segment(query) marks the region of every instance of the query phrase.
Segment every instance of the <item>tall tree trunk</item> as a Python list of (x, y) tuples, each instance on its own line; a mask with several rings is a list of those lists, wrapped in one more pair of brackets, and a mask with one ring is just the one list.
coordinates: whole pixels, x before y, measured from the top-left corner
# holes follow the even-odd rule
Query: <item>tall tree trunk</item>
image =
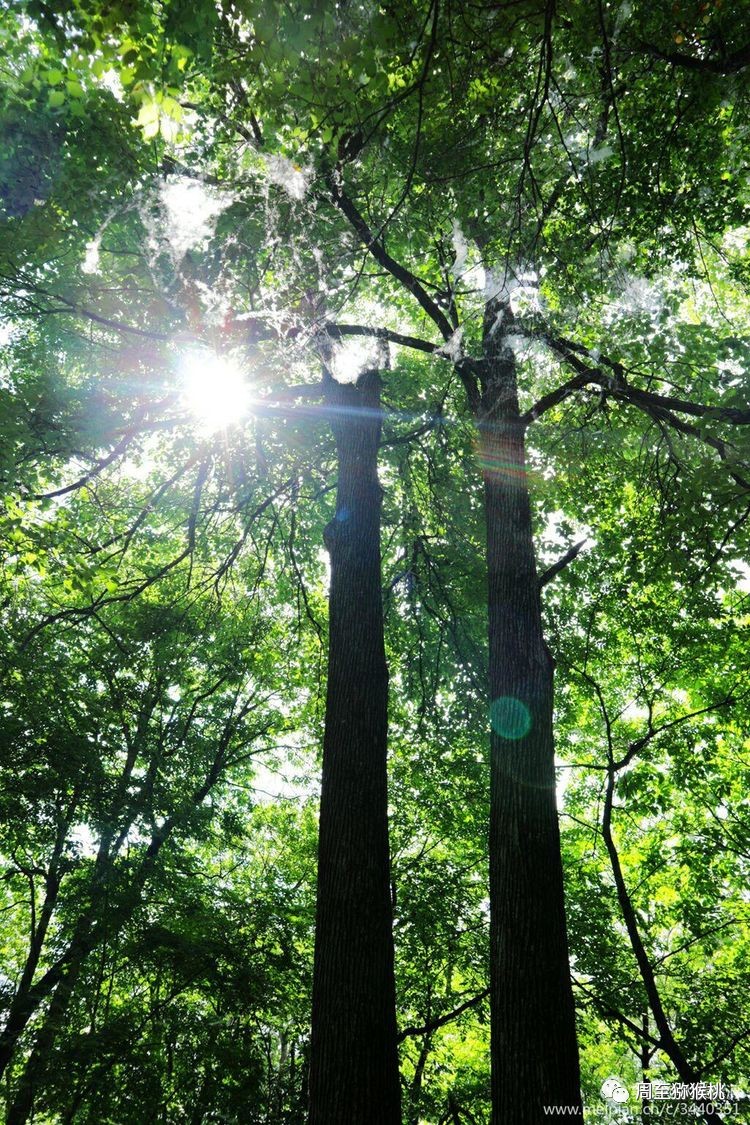
[(388, 675), (384, 650), (380, 553), (381, 490), (376, 471), (381, 422), (379, 373), (368, 370), (355, 385), (339, 385), (326, 375), (326, 401), (339, 455), (336, 516), (324, 531), (331, 567), (329, 606), (329, 658), (320, 819), (310, 1075), (310, 1125), (400, 1125), (400, 1107), (387, 814), (387, 723)]
[(484, 473), (487, 535), (491, 777), (490, 847), (492, 1088), (493, 1125), (538, 1125), (544, 1118), (544, 1106), (571, 1106), (574, 1116), (582, 1115), (574, 1005), (570, 978), (555, 781), (553, 733), (553, 661), (544, 640), (525, 462), (524, 428), (519, 419), (515, 360), (494, 320), (487, 315), (478, 444)]

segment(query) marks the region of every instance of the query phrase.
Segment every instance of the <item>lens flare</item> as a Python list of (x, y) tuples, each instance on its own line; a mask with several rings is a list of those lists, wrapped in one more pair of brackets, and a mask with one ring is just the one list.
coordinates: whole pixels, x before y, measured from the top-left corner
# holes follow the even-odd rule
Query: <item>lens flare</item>
[(526, 736), (532, 727), (532, 718), (528, 707), (520, 700), (511, 696), (501, 696), (492, 701), (490, 708), (490, 719), (492, 728), (499, 737), (511, 741), (516, 741)]

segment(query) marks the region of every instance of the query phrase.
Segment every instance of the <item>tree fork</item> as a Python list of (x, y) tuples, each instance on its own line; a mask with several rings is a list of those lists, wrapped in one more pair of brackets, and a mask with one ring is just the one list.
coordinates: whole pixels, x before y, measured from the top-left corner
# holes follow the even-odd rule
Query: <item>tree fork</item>
[(338, 478), (336, 514), (323, 533), (331, 564), (329, 603), (329, 659), (321, 794), (310, 1074), (309, 1125), (401, 1125), (387, 811), (387, 730), (388, 674), (384, 647), (380, 552), (381, 489), (376, 470), (381, 424), (379, 373), (371, 369), (354, 384), (339, 385), (327, 373), (324, 380), (326, 404), (337, 446)]

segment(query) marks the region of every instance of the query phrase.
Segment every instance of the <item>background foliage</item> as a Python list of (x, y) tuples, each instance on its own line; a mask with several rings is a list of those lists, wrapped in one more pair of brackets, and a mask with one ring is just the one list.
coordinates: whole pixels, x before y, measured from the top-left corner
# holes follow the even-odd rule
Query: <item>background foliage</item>
[[(523, 410), (531, 411), (529, 467), (541, 572), (584, 539), (580, 554), (543, 589), (548, 638), (557, 663), (557, 742), (571, 950), (587, 1105), (621, 1119), (599, 1094), (603, 1080), (677, 1080), (624, 917), (629, 909), (675, 1042), (702, 1078), (750, 1091), (748, 624), (748, 499), (747, 12), (718, 2), (654, 4), (347, 5), (29, 1), (3, 13), (0, 153), (2, 353), (0, 384), (2, 738), (0, 996), (8, 1020), (30, 1005), (1, 1088), (6, 1104), (33, 1077), (35, 1122), (300, 1122), (304, 1118), (315, 867), (315, 818), (326, 638), (326, 565), (321, 533), (333, 510), (333, 449), (325, 415), (288, 389), (319, 380), (315, 342), (324, 326), (350, 323), (420, 337), (426, 349), (391, 348), (382, 454), (384, 600), (391, 682), (391, 831), (402, 1072), (409, 1123), (488, 1122), (485, 617), (480, 475), (459, 363), (478, 342), (487, 298), (503, 291), (514, 314)], [(208, 433), (181, 391), (181, 357), (198, 343), (233, 359), (246, 373), (256, 405), (238, 424)], [(412, 291), (364, 250), (367, 238), (335, 200), (342, 183), (373, 240), (417, 275), (454, 334), (440, 342)], [(355, 335), (335, 352), (344, 375), (372, 362), (371, 339)], [(663, 405), (653, 395), (702, 405), (698, 413)], [(558, 396), (555, 390), (584, 370), (589, 377)]]

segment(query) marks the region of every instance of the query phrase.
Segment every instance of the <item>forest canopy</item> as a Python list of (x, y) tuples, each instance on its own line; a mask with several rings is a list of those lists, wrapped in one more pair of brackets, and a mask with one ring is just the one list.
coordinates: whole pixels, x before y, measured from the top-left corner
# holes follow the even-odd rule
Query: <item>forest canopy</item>
[(750, 679), (750, 387), (749, 10), (742, 4), (589, 0), (330, 4), (248, 0), (22, 0), (0, 13), (0, 557), (0, 1091), (8, 1124), (537, 1125), (552, 1114), (614, 1123), (684, 1115), (699, 1121), (750, 1120)]

